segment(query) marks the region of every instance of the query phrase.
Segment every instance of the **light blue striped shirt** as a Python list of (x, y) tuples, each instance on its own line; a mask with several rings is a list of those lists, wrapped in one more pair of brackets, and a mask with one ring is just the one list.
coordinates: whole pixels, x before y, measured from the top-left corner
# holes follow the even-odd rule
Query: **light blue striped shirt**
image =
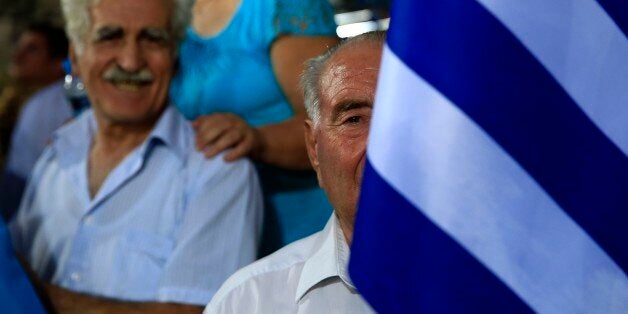
[(254, 167), (248, 160), (226, 163), (221, 155), (208, 160), (193, 147), (194, 133), (189, 124), (174, 107), (169, 105), (145, 142), (129, 154), (109, 175), (94, 198), (89, 198), (87, 168), (89, 149), (96, 125), (92, 110), (88, 111), (56, 133), (51, 147), (46, 150), (36, 165), (19, 210), (10, 227), (15, 247), (26, 259), (41, 279), (75, 291), (117, 299), (137, 301), (158, 301), (205, 305), (228, 276), (255, 259), (262, 213), (261, 194)]

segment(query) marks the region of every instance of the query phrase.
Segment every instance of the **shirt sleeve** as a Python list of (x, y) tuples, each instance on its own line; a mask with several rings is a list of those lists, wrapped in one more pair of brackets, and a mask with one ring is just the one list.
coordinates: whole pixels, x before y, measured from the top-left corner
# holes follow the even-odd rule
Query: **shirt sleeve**
[(230, 290), (227, 294), (214, 297), (209, 304), (204, 308), (203, 314), (218, 314), (241, 313), (247, 313), (260, 312), (261, 309), (257, 308), (258, 300), (255, 300), (259, 295), (246, 290), (246, 287), (240, 286)]
[(261, 226), (262, 210), (261, 189), (253, 166), (247, 159), (229, 163), (224, 162), (222, 153), (209, 161), (204, 160), (188, 167), (191, 180), (181, 225), (173, 253), (167, 262), (157, 295), (160, 301), (203, 305), (207, 304), (223, 282), (238, 269), (254, 261), (256, 256)]
[(31, 175), (25, 183), (16, 175), (12, 184), (21, 184), (20, 188), (24, 189), (22, 197), (16, 201), (16, 207), (11, 209), (16, 211), (14, 216), (8, 221), (8, 227), (15, 251), (21, 255), (27, 255), (30, 247), (33, 235), (29, 231), (28, 222), (31, 212), (32, 205), (38, 183), (43, 173), (54, 155), (53, 149), (49, 147), (42, 154), (36, 163)]

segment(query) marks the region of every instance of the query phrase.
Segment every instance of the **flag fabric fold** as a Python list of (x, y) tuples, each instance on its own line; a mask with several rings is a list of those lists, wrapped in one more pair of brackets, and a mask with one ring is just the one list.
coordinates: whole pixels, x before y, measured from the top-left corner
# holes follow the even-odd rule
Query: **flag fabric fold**
[(616, 11), (626, 6), (612, 1), (477, 0), (394, 1), (391, 22), (381, 67), (363, 185), (353, 241), (350, 273), (359, 291), (378, 312), (436, 311), (441, 312), (497, 311), (520, 312), (583, 312), (620, 313), (628, 311), (628, 245), (628, 99), (628, 40), (625, 34), (625, 13)]

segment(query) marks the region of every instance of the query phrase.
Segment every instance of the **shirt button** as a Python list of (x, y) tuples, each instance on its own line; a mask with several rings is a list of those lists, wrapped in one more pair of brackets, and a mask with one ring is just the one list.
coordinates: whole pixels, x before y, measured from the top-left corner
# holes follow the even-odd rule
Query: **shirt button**
[(89, 225), (93, 224), (94, 220), (95, 219), (91, 216), (87, 216), (85, 219), (85, 223)]
[(75, 272), (74, 272), (72, 273), (71, 273), (70, 277), (72, 280), (73, 281), (78, 282), (76, 281), (80, 281), (81, 277), (79, 273)]

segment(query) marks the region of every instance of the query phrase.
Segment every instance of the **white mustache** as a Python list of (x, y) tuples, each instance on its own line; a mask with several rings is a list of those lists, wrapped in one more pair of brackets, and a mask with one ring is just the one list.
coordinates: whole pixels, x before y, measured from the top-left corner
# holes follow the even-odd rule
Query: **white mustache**
[(146, 68), (133, 72), (129, 72), (121, 68), (117, 64), (107, 69), (103, 75), (103, 78), (108, 81), (114, 83), (118, 83), (135, 84), (139, 85), (148, 84), (152, 82), (154, 78), (152, 73)]

